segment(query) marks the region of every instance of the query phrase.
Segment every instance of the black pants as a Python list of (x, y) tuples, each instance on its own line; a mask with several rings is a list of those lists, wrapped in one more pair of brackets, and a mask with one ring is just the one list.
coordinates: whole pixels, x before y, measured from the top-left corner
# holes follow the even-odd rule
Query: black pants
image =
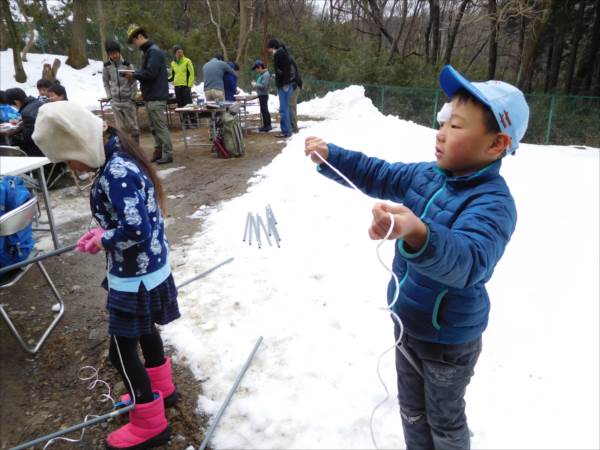
[[(178, 107), (183, 107), (193, 102), (192, 97), (191, 88), (187, 86), (175, 86), (175, 95)], [(193, 114), (184, 113), (184, 119), (189, 123), (196, 123), (196, 116)]]
[[(405, 334), (402, 341), (403, 346), (423, 373), (423, 377), (417, 372), (402, 353), (396, 348), (396, 362), (398, 393), (405, 441), (407, 450), (427, 450), (431, 449), (458, 450), (470, 449), (470, 435), (466, 420), (464, 396), (482, 347), (481, 337), (464, 344), (448, 345), (431, 343), (419, 340)], [(399, 329), (395, 324), (395, 336), (397, 340)]]
[(259, 95), (258, 98), (259, 99), (261, 116), (262, 118), (263, 128), (271, 128), (271, 118), (268, 107), (268, 103), (269, 95)]
[[(135, 338), (128, 338), (116, 336), (110, 336), (109, 358), (114, 367), (118, 370), (129, 393), (133, 397), (135, 394), (135, 401), (140, 404), (152, 402), (153, 398), (150, 379), (144, 367), (156, 367), (165, 363), (164, 349), (162, 340), (156, 327), (153, 327), (152, 333)], [(138, 355), (138, 343), (141, 348), (145, 363), (143, 365)], [(131, 392), (131, 388), (127, 379), (128, 377), (134, 392)], [(120, 352), (121, 358), (118, 357)], [(123, 364), (120, 363), (122, 358)]]

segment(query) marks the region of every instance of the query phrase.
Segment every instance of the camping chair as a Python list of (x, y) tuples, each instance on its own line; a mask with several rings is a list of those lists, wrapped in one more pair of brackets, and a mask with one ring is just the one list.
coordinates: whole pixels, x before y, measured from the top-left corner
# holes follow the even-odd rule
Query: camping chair
[[(27, 153), (19, 147), (15, 146), (0, 145), (0, 156), (13, 157), (28, 157)], [(21, 175), (27, 186), (31, 189), (36, 189), (38, 185), (35, 179), (31, 173), (26, 175)], [(35, 219), (36, 223), (36, 226), (38, 226), (38, 217), (41, 216), (41, 211), (39, 203), (37, 205), (38, 214)]]
[[(41, 337), (33, 347), (28, 346), (21, 335), (16, 328), (5, 309), (3, 304), (0, 303), (0, 314), (23, 349), (28, 353), (33, 354), (37, 353), (51, 332), (55, 327), (64, 314), (64, 306), (62, 298), (42, 263), (42, 258), (36, 257), (34, 263), (29, 259), (17, 264), (10, 265), (11, 271), (4, 273), (0, 273), (0, 289), (7, 289), (15, 285), (26, 273), (33, 264), (36, 264), (50, 288), (54, 296), (58, 301), (59, 308), (54, 318)], [(9, 236), (22, 230), (32, 223), (36, 214), (37, 197), (33, 196), (32, 198), (22, 205), (0, 216), (0, 236)], [(48, 255), (47, 258), (54, 255)]]

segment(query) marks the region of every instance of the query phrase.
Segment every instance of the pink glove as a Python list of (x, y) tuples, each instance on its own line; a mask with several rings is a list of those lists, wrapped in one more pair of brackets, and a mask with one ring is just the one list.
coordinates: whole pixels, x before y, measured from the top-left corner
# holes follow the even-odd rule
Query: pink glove
[(105, 231), (102, 227), (97, 227), (86, 232), (79, 240), (76, 247), (77, 251), (93, 254), (99, 252), (102, 247), (101, 242), (102, 237)]
[(94, 235), (93, 234), (91, 230), (90, 230), (81, 236), (76, 245), (76, 250), (79, 252), (85, 252), (85, 246)]

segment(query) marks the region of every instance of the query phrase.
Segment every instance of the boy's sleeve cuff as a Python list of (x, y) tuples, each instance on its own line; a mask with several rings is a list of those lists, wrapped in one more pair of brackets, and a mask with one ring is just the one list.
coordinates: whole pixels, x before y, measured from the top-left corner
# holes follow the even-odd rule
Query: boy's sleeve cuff
[(426, 239), (424, 243), (420, 249), (415, 252), (411, 252), (406, 248), (404, 239), (399, 239), (397, 242), (398, 249), (402, 257), (409, 260), (417, 258), (423, 254), (427, 248), (429, 244), (430, 238), (430, 229), (427, 223), (425, 223), (427, 232)]

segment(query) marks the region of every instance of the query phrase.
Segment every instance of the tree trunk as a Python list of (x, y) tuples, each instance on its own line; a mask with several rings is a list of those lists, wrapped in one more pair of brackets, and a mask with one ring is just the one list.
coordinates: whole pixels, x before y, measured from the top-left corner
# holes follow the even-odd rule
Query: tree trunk
[(554, 50), (554, 45), (555, 43), (553, 38), (550, 42), (549, 48), (548, 49), (548, 53), (546, 61), (545, 73), (544, 88), (544, 92), (548, 92), (550, 81), (550, 70), (552, 62), (552, 57)]
[(428, 24), (427, 26), (424, 37), (424, 43), (425, 63), (429, 63), (430, 59), (430, 41), (431, 37), (432, 21), (432, 16), (431, 9), (430, 7)]
[(568, 8), (568, 2), (560, 2), (555, 19), (557, 23), (554, 35), (552, 46), (551, 63), (549, 72), (548, 89), (550, 91), (555, 91), (558, 83), (559, 76), (564, 46), (564, 41), (565, 31), (568, 24), (569, 13)]
[(269, 12), (269, 0), (264, 0), (264, 10), (263, 33), (263, 60), (264, 64), (268, 64), (269, 58), (269, 53), (267, 48), (269, 39), (268, 34)]
[(36, 33), (34, 25), (34, 21), (30, 18), (29, 20), (27, 19), (29, 15), (23, 0), (17, 0), (17, 4), (21, 13), (26, 19), (28, 34), (28, 39), (26, 44), (21, 51), (21, 58), (23, 62), (27, 62), (27, 55), (36, 41)]
[(390, 54), (388, 58), (387, 65), (391, 64), (394, 54), (399, 52), (398, 46), (402, 32), (404, 28), (408, 11), (408, 7), (407, 0), (403, 0), (402, 13), (401, 21), (400, 22), (398, 31), (396, 35), (392, 44)]
[(440, 42), (440, 7), (439, 0), (429, 0), (430, 8), (430, 20), (431, 32), (433, 36), (431, 52), (430, 57), (430, 61), (432, 65), (436, 65), (439, 56)]
[(575, 25), (573, 28), (572, 38), (570, 48), (570, 53), (567, 70), (567, 76), (565, 86), (565, 93), (571, 93), (574, 74), (577, 57), (579, 43), (581, 38), (584, 24), (584, 13), (586, 4), (586, 0), (581, 0), (578, 4), (579, 9), (578, 10)]
[[(591, 95), (596, 96), (600, 96), (600, 62), (597, 62), (596, 67), (595, 75), (594, 77), (595, 81), (592, 85), (591, 91)], [(596, 61), (600, 61), (600, 53), (597, 57)]]
[(541, 0), (542, 11), (535, 19), (529, 35), (524, 45), (523, 54), (517, 78), (517, 85), (521, 90), (530, 91), (532, 83), (535, 61), (539, 52), (541, 37), (550, 17), (553, 6), (556, 0)]
[(216, 3), (217, 13), (217, 19), (215, 19), (213, 14), (211, 5), (210, 0), (206, 0), (206, 2), (209, 12), (210, 19), (216, 29), (217, 34), (217, 38), (223, 52), (223, 56), (224, 60), (228, 60), (227, 49), (223, 41), (221, 32), (220, 13), (220, 9), (219, 2)]
[(23, 83), (27, 81), (27, 76), (24, 70), (21, 58), (20, 50), (22, 47), (22, 43), (14, 22), (12, 16), (9, 5), (8, 0), (1, 0), (2, 17), (8, 31), (10, 47), (13, 53), (13, 59), (15, 71), (15, 80), (20, 83)]
[(73, 0), (73, 24), (72, 29), (71, 42), (68, 54), (68, 58), (65, 63), (76, 69), (80, 69), (88, 65), (88, 61), (86, 51), (86, 35), (85, 31), (86, 23), (86, 6), (87, 0)]
[(495, 79), (497, 60), (498, 38), (498, 21), (496, 0), (488, 0), (488, 15), (490, 23), (490, 32), (488, 56), (488, 74), (487, 79), (491, 80)]
[(108, 58), (105, 48), (106, 39), (105, 28), (105, 20), (103, 6), (103, 0), (96, 0), (96, 4), (98, 23), (99, 29), (100, 45), (102, 60), (106, 61)]
[(470, 0), (462, 0), (457, 16), (452, 26), (448, 35), (448, 41), (445, 52), (444, 57), (444, 65), (450, 64), (451, 56), (455, 42), (456, 37), (466, 8)]
[(236, 57), (236, 61), (238, 64), (245, 58), (245, 54), (250, 35), (253, 28), (254, 14), (254, 8), (252, 0), (239, 0), (239, 5), (240, 11), (239, 15), (240, 19), (239, 24), (239, 28), (238, 51)]
[(590, 88), (596, 61), (596, 55), (600, 47), (600, 0), (597, 0), (594, 8), (595, 16), (594, 24), (590, 38), (586, 46), (579, 64), (579, 67), (577, 73), (577, 84), (581, 87), (583, 92), (588, 92)]
[(414, 8), (409, 27), (407, 31), (405, 39), (402, 48), (401, 55), (402, 59), (406, 54), (406, 50), (411, 37), (412, 37), (412, 31), (417, 18), (419, 17), (422, 4), (422, 0), (417, 0)]

